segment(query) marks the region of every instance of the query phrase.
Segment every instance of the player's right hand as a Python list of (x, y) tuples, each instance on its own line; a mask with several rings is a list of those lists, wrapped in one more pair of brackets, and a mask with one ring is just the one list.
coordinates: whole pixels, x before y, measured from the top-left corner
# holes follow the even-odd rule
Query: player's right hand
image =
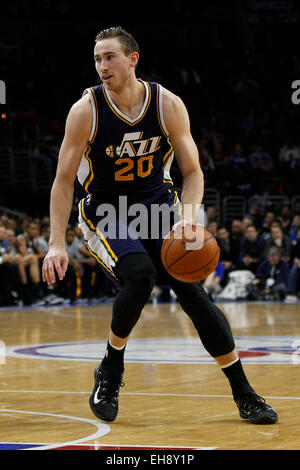
[(43, 282), (47, 282), (48, 286), (54, 284), (56, 281), (55, 271), (57, 272), (59, 280), (63, 279), (67, 270), (69, 259), (67, 252), (64, 248), (59, 248), (51, 247), (48, 252), (43, 262), (42, 272), (42, 276)]

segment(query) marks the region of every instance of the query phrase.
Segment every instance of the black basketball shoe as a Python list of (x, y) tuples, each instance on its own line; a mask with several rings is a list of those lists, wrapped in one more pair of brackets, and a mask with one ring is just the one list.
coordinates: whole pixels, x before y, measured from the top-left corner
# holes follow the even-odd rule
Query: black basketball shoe
[(240, 418), (246, 419), (250, 422), (254, 424), (275, 424), (278, 420), (278, 416), (275, 410), (270, 406), (265, 403), (265, 399), (259, 396), (254, 392), (250, 392), (246, 394), (236, 398), (235, 401), (239, 410)]
[(110, 422), (114, 421), (117, 415), (118, 411), (119, 390), (124, 384), (122, 380), (124, 368), (120, 374), (113, 371), (109, 371), (101, 367), (101, 363), (95, 370), (94, 375), (95, 384), (93, 392), (90, 397), (89, 403), (92, 411), (99, 419)]

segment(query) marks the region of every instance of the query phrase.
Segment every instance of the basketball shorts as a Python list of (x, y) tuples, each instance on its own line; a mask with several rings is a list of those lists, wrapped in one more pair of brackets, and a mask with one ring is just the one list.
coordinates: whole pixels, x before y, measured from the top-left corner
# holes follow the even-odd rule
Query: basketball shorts
[(181, 204), (176, 191), (168, 190), (157, 198), (152, 197), (138, 203), (129, 203), (126, 196), (121, 196), (112, 203), (104, 202), (92, 194), (79, 201), (79, 227), (83, 233), (86, 246), (91, 254), (98, 262), (100, 266), (109, 278), (118, 283), (117, 264), (120, 258), (131, 253), (144, 253), (150, 256), (158, 272), (160, 283), (164, 283), (163, 278), (166, 273), (161, 263), (160, 253), (164, 237), (169, 233), (174, 223), (180, 220)]

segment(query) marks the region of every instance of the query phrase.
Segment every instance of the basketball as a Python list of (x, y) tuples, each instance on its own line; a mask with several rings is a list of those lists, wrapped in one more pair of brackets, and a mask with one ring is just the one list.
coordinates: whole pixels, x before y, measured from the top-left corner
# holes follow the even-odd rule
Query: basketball
[(202, 226), (198, 225), (194, 225), (191, 227), (179, 228), (181, 236), (176, 229), (176, 235), (173, 229), (165, 238), (161, 250), (161, 257), (163, 265), (169, 274), (177, 280), (188, 283), (203, 281), (211, 273), (215, 270), (219, 260), (220, 251), (215, 237)]

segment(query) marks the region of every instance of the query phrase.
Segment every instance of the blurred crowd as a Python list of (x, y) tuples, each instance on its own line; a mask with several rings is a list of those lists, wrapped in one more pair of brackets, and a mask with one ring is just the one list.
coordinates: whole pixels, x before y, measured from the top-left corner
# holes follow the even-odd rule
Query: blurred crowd
[[(300, 209), (298, 204), (293, 212), (289, 205), (282, 205), (278, 212), (269, 208), (262, 212), (255, 209), (241, 219), (233, 219), (229, 225), (223, 225), (218, 221), (216, 208), (212, 206), (206, 209), (206, 228), (217, 238), (220, 249), (220, 258), (216, 270), (204, 281), (204, 287), (212, 299), (221, 298), (230, 280), (235, 278), (234, 273), (244, 280), (244, 295), (240, 297), (249, 300), (270, 300), (274, 301), (297, 300), (300, 294)], [(235, 298), (239, 298), (239, 294), (235, 293)], [(245, 277), (245, 272), (251, 275)]]
[[(225, 225), (218, 219), (217, 208), (212, 205), (205, 209), (205, 226), (217, 239), (220, 249), (220, 258), (216, 270), (203, 283), (205, 289), (213, 300), (217, 299), (228, 284), (233, 272), (246, 272), (252, 274), (251, 282), (246, 282), (247, 300), (277, 300), (282, 301), (288, 298), (297, 298), (300, 293), (300, 209), (298, 204), (293, 212), (289, 205), (282, 205), (279, 212), (269, 208), (264, 211), (253, 210), (241, 219), (235, 219)], [(41, 273), (42, 263), (49, 247), (50, 224), (48, 216), (32, 219), (26, 216), (18, 220), (4, 213), (0, 217), (0, 305), (31, 305), (36, 306), (61, 304), (65, 302), (73, 303), (78, 301), (95, 302), (106, 301), (115, 297), (117, 289), (105, 275), (94, 258), (85, 246), (82, 233), (76, 223), (67, 227), (65, 243), (69, 259), (69, 265), (65, 279), (49, 287), (42, 282)], [(158, 301), (170, 300), (173, 294), (167, 286), (157, 286), (151, 298), (156, 295)]]
[[(192, 8), (174, 1), (167, 15), (172, 15), (175, 23), (166, 21), (157, 24), (157, 34), (152, 35), (152, 24), (123, 24), (137, 39), (141, 48), (141, 55), (136, 75), (143, 79), (158, 82), (182, 98), (189, 112), (192, 133), (198, 147), (206, 188), (216, 188), (221, 196), (238, 195), (248, 197), (253, 194), (294, 195), (298, 193), (300, 170), (300, 145), (298, 128), (300, 107), (292, 103), (292, 83), (300, 77), (300, 57), (295, 38), (299, 30), (295, 1), (295, 23), (278, 22), (276, 11), (267, 13), (257, 22), (249, 21), (248, 10), (236, 14), (236, 24), (232, 24), (229, 16), (220, 20), (215, 11), (203, 3), (194, 18)], [(72, 104), (80, 98), (84, 89), (98, 84), (92, 54), (94, 36), (104, 26), (97, 16), (82, 22), (65, 21), (73, 14), (80, 14), (79, 1), (70, 3), (63, 1), (57, 9), (48, 1), (34, 10), (44, 14), (47, 22), (36, 22), (31, 29), (24, 18), (29, 14), (24, 2), (19, 7), (9, 4), (3, 8), (9, 18), (22, 17), (17, 21), (1, 25), (5, 28), (0, 46), (3, 71), (1, 77), (7, 85), (7, 106), (3, 108), (6, 119), (0, 119), (0, 163), (9, 157), (15, 168), (25, 164), (24, 152), (30, 152), (30, 165), (36, 166), (33, 174), (34, 184), (27, 183), (28, 190), (22, 199), (16, 197), (18, 186), (18, 174), (15, 185), (3, 173), (0, 190), (0, 205), (6, 206), (27, 212), (26, 207), (33, 207), (37, 215), (45, 213), (49, 205), (49, 193), (57, 162), (58, 151), (63, 137), (66, 117)], [(181, 187), (181, 177), (174, 161), (172, 177), (177, 187)], [(71, 79), (69, 62), (66, 58), (66, 49), (70, 55), (70, 61), (79, 64)], [(72, 34), (76, 39), (76, 46), (70, 50), (66, 46)], [(50, 173), (47, 182), (39, 176)], [(173, 31), (177, 20), (178, 34)], [(27, 172), (21, 167), (22, 178)], [(43, 57), (47, 49), (47, 60)]]
[(0, 305), (32, 306), (55, 305), (67, 302), (73, 303), (79, 300), (86, 301), (105, 301), (115, 295), (115, 286), (107, 279), (94, 258), (87, 249), (82, 238), (82, 233), (76, 224), (67, 226), (65, 241), (69, 259), (69, 266), (64, 280), (49, 286), (42, 282), (42, 266), (43, 260), (49, 248), (48, 244), (50, 233), (49, 216), (33, 219), (26, 216), (18, 220), (3, 213), (0, 217)]
[[(299, 33), (299, 2), (289, 2), (289, 12), (275, 6), (264, 11), (257, 7), (258, 2), (223, 2), (213, 9), (210, 2), (201, 2), (193, 7), (176, 0), (161, 16), (153, 35), (153, 22), (127, 22), (121, 13), (117, 21), (136, 37), (142, 50), (136, 76), (145, 80), (158, 82), (182, 98), (189, 112), (192, 134), (197, 145), (206, 188), (217, 190), (220, 198), (235, 195), (242, 196), (247, 200), (254, 195), (276, 195), (292, 197), (299, 194), (300, 166), (300, 150), (299, 127), (300, 107), (292, 102), (292, 83), (300, 77), (300, 57), (297, 38)], [(27, 305), (114, 297), (116, 292), (87, 250), (74, 219), (66, 233), (66, 245), (71, 260), (65, 281), (48, 289), (41, 281), (41, 265), (48, 248), (49, 218), (42, 216), (48, 212), (50, 190), (55, 174), (59, 149), (64, 134), (65, 122), (70, 106), (81, 97), (84, 88), (99, 84), (94, 67), (92, 49), (95, 35), (103, 28), (112, 25), (103, 23), (103, 5), (94, 5), (95, 13), (82, 21), (81, 0), (54, 2), (47, 0), (41, 3), (20, 1), (3, 4), (1, 26), (3, 33), (0, 40), (1, 78), (7, 85), (7, 104), (0, 107), (0, 206), (27, 213), (31, 216), (15, 219), (4, 213), (0, 219), (0, 303), (6, 305), (21, 303)], [(217, 298), (230, 283), (235, 273), (241, 271), (253, 274), (247, 280), (247, 299), (281, 299), (299, 294), (299, 230), (300, 208), (283, 206), (278, 210), (269, 208), (225, 224), (218, 218), (216, 208), (207, 207), (207, 227), (216, 237), (221, 248), (221, 259), (216, 271), (203, 284), (212, 298)], [(181, 176), (174, 159), (171, 174), (176, 189), (181, 190)], [(167, 287), (156, 291), (157, 296), (167, 300), (170, 294)], [(76, 199), (82, 198), (80, 186), (75, 185)], [(69, 47), (70, 37), (75, 38), (75, 47)], [(76, 69), (69, 64), (77, 64)]]

